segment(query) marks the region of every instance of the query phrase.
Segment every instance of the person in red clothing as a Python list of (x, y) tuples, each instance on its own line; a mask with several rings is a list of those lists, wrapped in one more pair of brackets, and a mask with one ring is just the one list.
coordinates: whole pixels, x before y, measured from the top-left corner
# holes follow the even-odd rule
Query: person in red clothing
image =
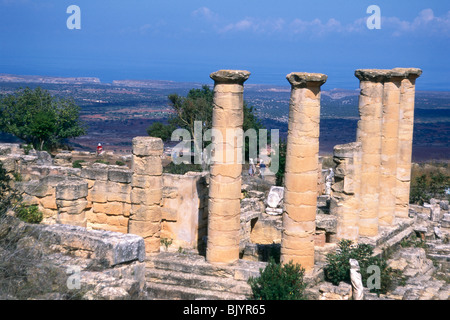
[(97, 156), (101, 154), (103, 152), (103, 148), (100, 142), (97, 147)]

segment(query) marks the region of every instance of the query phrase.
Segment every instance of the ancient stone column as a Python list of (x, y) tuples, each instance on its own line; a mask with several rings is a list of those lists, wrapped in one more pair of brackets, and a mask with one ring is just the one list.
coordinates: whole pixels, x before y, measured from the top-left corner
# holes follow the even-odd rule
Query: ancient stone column
[[(235, 136), (242, 132), (243, 118), (243, 83), (250, 77), (250, 72), (238, 70), (220, 70), (209, 75), (214, 81), (214, 95), (212, 129), (214, 138), (212, 163), (210, 167), (210, 179), (208, 208), (209, 212), (208, 219), (208, 229), (206, 259), (212, 263), (224, 263), (231, 264), (239, 259), (240, 209), (242, 158), (242, 145)], [(219, 137), (215, 132), (220, 133)]]
[(163, 143), (160, 138), (148, 137), (136, 137), (132, 139), (133, 149), (132, 167), (133, 173), (131, 183), (131, 206), (130, 217), (128, 227), (128, 232), (142, 236), (145, 242), (146, 254), (155, 254), (159, 252), (160, 248), (161, 214), (162, 190), (162, 163), (161, 156), (163, 152)]
[(398, 148), (397, 171), (397, 183), (396, 216), (400, 218), (407, 218), (409, 210), (410, 178), (411, 180), (411, 164), (412, 146), (414, 122), (414, 109), (415, 87), (415, 81), (422, 73), (422, 69), (412, 68), (395, 68), (395, 70), (401, 74), (403, 78), (400, 87), (400, 115), (398, 133)]
[(88, 190), (88, 183), (82, 180), (67, 180), (55, 186), (56, 202), (58, 211), (57, 218), (57, 223), (86, 227), (87, 226), (86, 209), (88, 204), (87, 200)]
[(311, 271), (314, 266), (314, 241), (317, 198), (317, 188), (319, 140), (320, 104), (320, 87), (327, 81), (327, 76), (323, 74), (309, 73), (291, 73), (286, 76), (291, 85), (291, 92), (289, 116), (285, 176), (285, 191), (282, 240), (281, 247), (281, 263), (287, 263), (291, 260), (295, 263), (299, 263), (307, 271)]
[(344, 239), (351, 240), (356, 243), (358, 242), (359, 232), (359, 212), (361, 207), (360, 196), (361, 170), (361, 143), (357, 142), (340, 145), (334, 146), (333, 159), (336, 164), (334, 183), (332, 186), (333, 193), (330, 202), (330, 214), (337, 217), (336, 236), (338, 240)]
[(393, 70), (387, 72), (384, 80), (383, 91), (382, 133), (381, 146), (381, 154), (379, 206), (379, 210), (378, 214), (380, 226), (389, 226), (393, 224), (395, 215), (396, 203), (396, 195), (398, 142), (399, 119), (400, 111), (400, 90), (401, 74)]
[(383, 81), (385, 78), (386, 70), (369, 69), (364, 70), (360, 69), (355, 71), (355, 75), (360, 81), (360, 85), (359, 108), (360, 118), (357, 129), (357, 142), (361, 143), (362, 156), (361, 159), (361, 182), (360, 186), (361, 202), (361, 206), (359, 224), (359, 235), (367, 237), (378, 235), (379, 220), (378, 216), (379, 206), (381, 151), (382, 120), (383, 102)]

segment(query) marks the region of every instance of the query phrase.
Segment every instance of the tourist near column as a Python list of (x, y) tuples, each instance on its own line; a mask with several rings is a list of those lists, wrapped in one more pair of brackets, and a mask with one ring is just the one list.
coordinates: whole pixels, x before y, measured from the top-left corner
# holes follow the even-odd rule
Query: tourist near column
[(290, 100), (287, 145), (285, 175), (285, 193), (283, 219), (283, 228), (281, 246), (281, 263), (298, 263), (308, 272), (314, 268), (314, 244), (315, 224), (317, 205), (317, 181), (319, 165), (318, 156), (319, 149), (320, 109), (320, 87), (327, 81), (327, 75), (315, 73), (289, 73), (287, 79), (291, 85), (291, 96)]
[(361, 143), (362, 156), (361, 157), (361, 172), (360, 195), (361, 206), (359, 224), (359, 235), (365, 237), (378, 235), (379, 223), (378, 213), (379, 205), (380, 177), (381, 153), (381, 135), (382, 125), (383, 93), (383, 80), (387, 70), (369, 69), (360, 69), (355, 71), (355, 75), (360, 81), (359, 109), (360, 117), (357, 129), (357, 141)]
[(398, 141), (400, 108), (400, 93), (401, 73), (392, 70), (388, 72), (383, 80), (383, 100), (382, 123), (381, 156), (381, 161), (379, 207), (379, 226), (390, 226), (394, 223), (396, 204), (396, 196)]
[(398, 147), (396, 195), (396, 217), (403, 218), (407, 218), (409, 211), (410, 180), (411, 178), (411, 164), (414, 120), (415, 80), (422, 74), (422, 70), (417, 68), (395, 68), (396, 72), (401, 72), (403, 77), (400, 88), (400, 114), (398, 136)]
[[(243, 98), (244, 82), (250, 77), (250, 72), (239, 70), (220, 70), (209, 75), (214, 81), (213, 117), (212, 121), (213, 147), (213, 155), (211, 161), (210, 172), (208, 229), (206, 258), (208, 262), (230, 264), (239, 259), (240, 224), (240, 206), (242, 162), (242, 145), (235, 136), (242, 132), (243, 118)], [(222, 138), (215, 135), (215, 131), (221, 133)], [(227, 131), (232, 134), (227, 136)]]

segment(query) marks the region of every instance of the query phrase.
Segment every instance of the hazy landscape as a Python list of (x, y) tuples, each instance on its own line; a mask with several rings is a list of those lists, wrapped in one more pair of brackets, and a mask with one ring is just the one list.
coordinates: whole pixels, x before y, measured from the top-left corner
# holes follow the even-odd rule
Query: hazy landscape
[[(88, 125), (88, 134), (70, 141), (74, 149), (87, 150), (94, 150), (98, 142), (104, 143), (105, 149), (126, 153), (131, 150), (131, 140), (134, 136), (145, 135), (147, 127), (154, 121), (164, 121), (172, 113), (167, 97), (171, 93), (186, 95), (191, 88), (201, 88), (202, 83), (150, 80), (117, 80), (110, 83), (101, 83), (99, 79), (83, 77), (72, 78), (0, 74), (0, 94), (12, 93), (19, 88), (39, 86), (47, 90), (53, 95), (66, 98), (72, 97), (81, 108), (81, 117)], [(450, 91), (422, 91), (418, 90), (416, 94), (415, 124), (413, 146), (413, 161), (438, 160), (447, 160), (450, 153)], [(336, 89), (321, 92), (321, 124), (320, 147), (322, 154), (331, 154), (334, 145), (355, 141), (356, 128), (358, 117), (358, 101), (359, 89), (354, 90)], [(244, 97), (248, 104), (256, 108), (256, 113), (267, 129), (279, 129), (281, 138), (286, 138), (290, 90), (290, 86), (279, 86), (248, 84), (245, 88)], [(14, 137), (4, 135), (0, 136), (1, 141), (16, 141)]]

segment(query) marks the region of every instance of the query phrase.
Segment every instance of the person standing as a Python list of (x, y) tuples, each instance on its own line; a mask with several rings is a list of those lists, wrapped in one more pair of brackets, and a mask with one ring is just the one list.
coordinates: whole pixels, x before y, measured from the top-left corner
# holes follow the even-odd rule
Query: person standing
[(266, 165), (262, 159), (260, 161), (260, 174), (262, 179), (264, 179), (264, 176)]
[(250, 176), (253, 176), (255, 173), (253, 160), (251, 157), (249, 160), (249, 167), (248, 171)]
[(101, 144), (102, 143), (98, 143), (97, 150), (97, 156), (101, 155), (102, 151), (103, 153), (103, 148)]

